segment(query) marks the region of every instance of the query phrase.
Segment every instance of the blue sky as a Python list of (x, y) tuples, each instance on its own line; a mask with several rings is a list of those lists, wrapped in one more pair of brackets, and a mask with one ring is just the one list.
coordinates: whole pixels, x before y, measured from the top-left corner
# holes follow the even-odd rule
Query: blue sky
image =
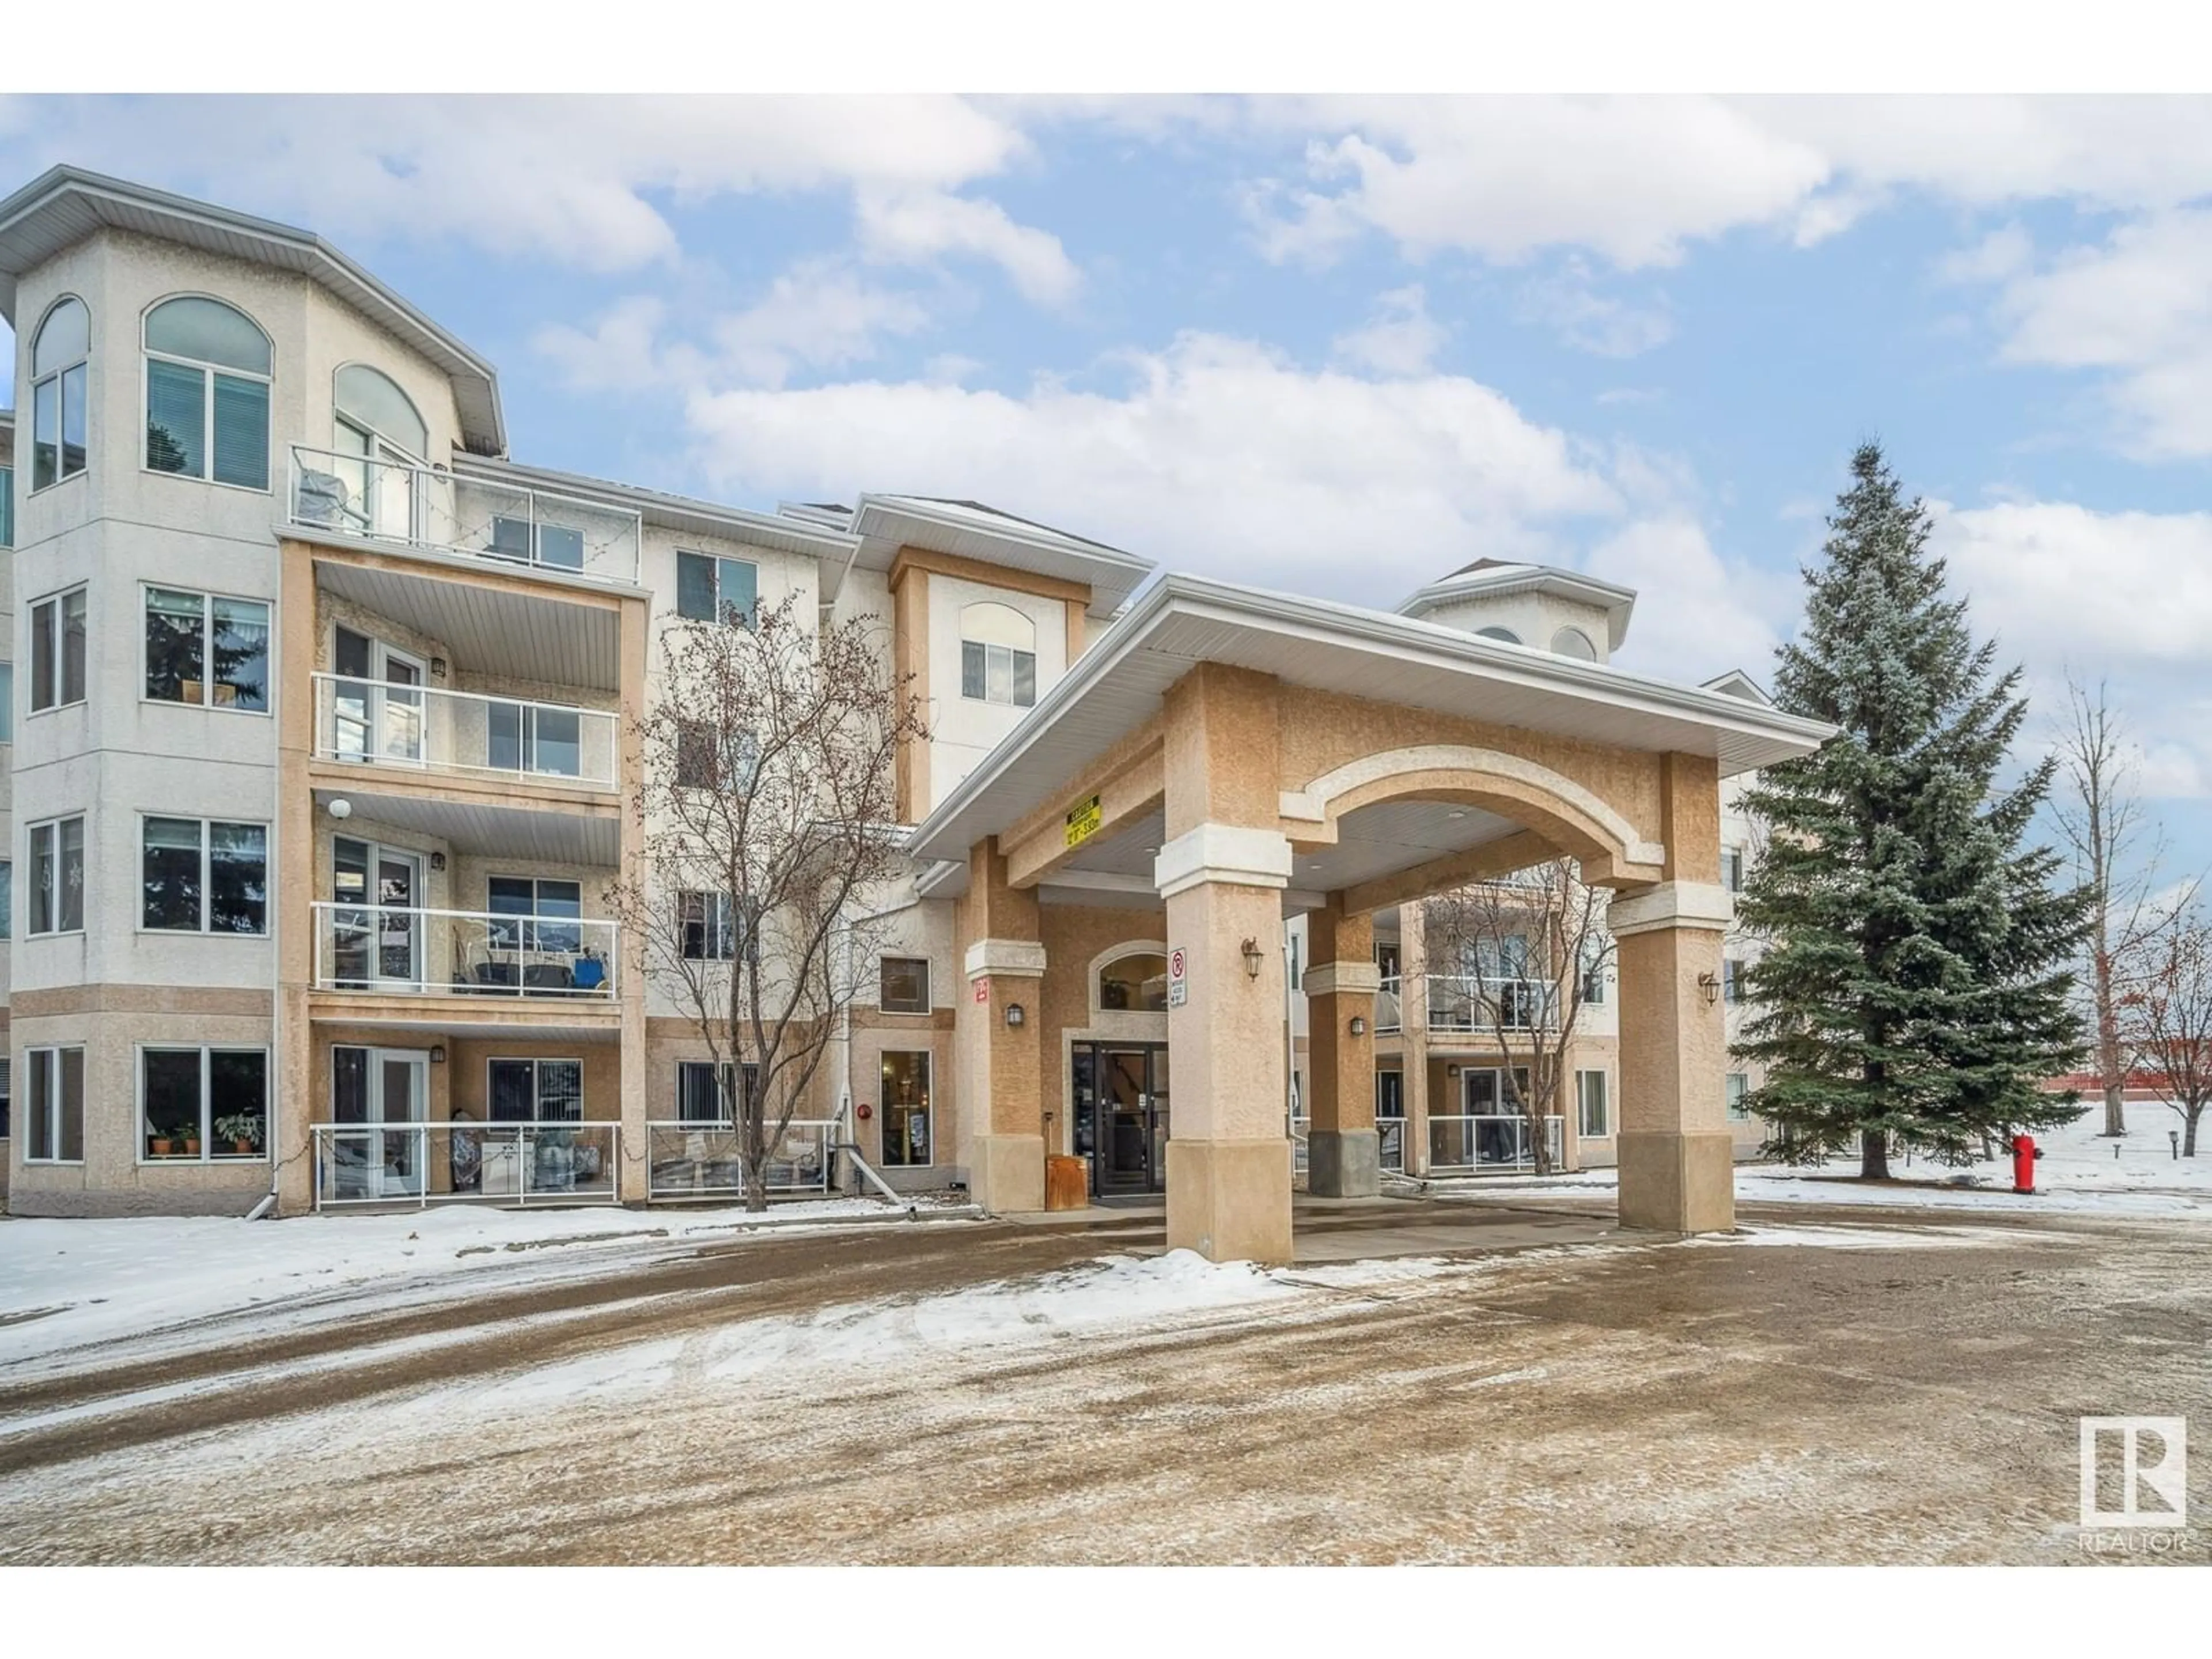
[(2054, 711), (2062, 663), (2109, 679), (2141, 744), (2140, 769), (2182, 874), (2212, 861), (2212, 694), (2202, 642), (2211, 631), (2212, 103), (2188, 100), (1522, 99), (1017, 100), (920, 98), (805, 100), (0, 100), (0, 185), (70, 160), (313, 228), (335, 240), (499, 363), (518, 457), (757, 505), (875, 489), (976, 496), (1184, 568), (1379, 605), (1480, 555), (1549, 558), (1627, 582), (1643, 593), (1624, 663), (1686, 678), (1741, 666), (1764, 680), (1852, 445), (1878, 435), (1908, 483), (1939, 506), (1941, 541), (1983, 627), (2030, 666), (2039, 708)]

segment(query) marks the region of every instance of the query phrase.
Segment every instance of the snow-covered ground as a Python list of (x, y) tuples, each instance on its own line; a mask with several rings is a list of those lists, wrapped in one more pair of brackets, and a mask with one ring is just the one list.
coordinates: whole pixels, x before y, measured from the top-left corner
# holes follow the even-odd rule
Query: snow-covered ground
[[(2008, 1155), (1960, 1168), (1892, 1158), (1893, 1182), (1869, 1185), (1856, 1179), (1856, 1160), (1838, 1159), (1819, 1168), (1757, 1164), (1737, 1166), (1735, 1188), (1740, 1202), (1790, 1202), (1992, 1212), (2021, 1214), (2087, 1212), (2114, 1215), (2212, 1217), (2212, 1150), (2176, 1159), (2166, 1132), (2180, 1121), (2166, 1109), (2138, 1104), (2129, 1107), (2129, 1134), (2117, 1141), (2101, 1136), (2102, 1106), (2094, 1106), (2073, 1123), (2036, 1138), (2045, 1154), (2038, 1162), (2033, 1196), (2012, 1192), (2012, 1164)], [(1497, 1177), (1455, 1183), (1440, 1195), (1486, 1197), (1535, 1193), (1610, 1193), (1617, 1184), (1617, 1171), (1603, 1169), (1547, 1178)]]
[[(599, 1273), (642, 1257), (738, 1236), (762, 1220), (734, 1207), (633, 1211), (612, 1207), (526, 1211), (447, 1207), (394, 1214), (315, 1215), (257, 1223), (233, 1218), (13, 1218), (0, 1220), (0, 1364), (126, 1334), (143, 1335), (263, 1305), (305, 1311), (341, 1302), (352, 1310), (393, 1300), (432, 1299), (495, 1279), (501, 1288)], [(777, 1227), (838, 1224), (904, 1213), (872, 1198), (844, 1198), (776, 1204), (767, 1218)], [(920, 1217), (968, 1215), (966, 1207), (915, 1199)]]

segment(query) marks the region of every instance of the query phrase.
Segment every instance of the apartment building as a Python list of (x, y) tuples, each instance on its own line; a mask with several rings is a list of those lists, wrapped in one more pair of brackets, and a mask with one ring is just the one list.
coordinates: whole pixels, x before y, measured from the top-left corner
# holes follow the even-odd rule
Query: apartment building
[[(1563, 850), (1611, 893), (1620, 983), (1601, 1114), (1576, 1126), (1576, 1154), (1619, 1158), (1624, 1215), (1654, 1226), (1728, 1224), (1723, 1030), (1697, 987), (1723, 971), (1723, 784), (1826, 736), (1744, 696), (1612, 670), (1634, 595), (1570, 573), (1479, 561), (1389, 614), (1159, 573), (1142, 557), (967, 501), (888, 494), (756, 511), (530, 465), (509, 454), (496, 372), (471, 349), (316, 234), (65, 167), (0, 201), (0, 309), (17, 331), (9, 630), (15, 690), (6, 776), (15, 922), (7, 951), (10, 1208), (18, 1213), (225, 1212), (395, 1201), (651, 1201), (730, 1193), (714, 1079), (696, 1033), (611, 913), (609, 881), (643, 867), (639, 736), (656, 635), (785, 599), (823, 621), (874, 618), (890, 667), (921, 689), (931, 730), (898, 757), (908, 872), (878, 907), (892, 936), (789, 1164), (794, 1182), (827, 1179), (826, 1139), (848, 1136), (893, 1185), (963, 1185), (1000, 1211), (1042, 1208), (1048, 1159), (1077, 1158), (1092, 1193), (1165, 1191), (1171, 1239), (1216, 1255), (1287, 1255), (1293, 1058), (1307, 1054), (1302, 1137), (1316, 1192), (1374, 1191), (1382, 1156), (1376, 1115), (1392, 939), (1421, 897)], [(1430, 1030), (1423, 1111), (1475, 1066)]]

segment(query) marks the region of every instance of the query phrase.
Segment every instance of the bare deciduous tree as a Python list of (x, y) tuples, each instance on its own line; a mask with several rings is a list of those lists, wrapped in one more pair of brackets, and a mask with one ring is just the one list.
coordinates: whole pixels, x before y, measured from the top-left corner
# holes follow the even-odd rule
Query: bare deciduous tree
[(2089, 1001), (2096, 1061), (2104, 1100), (2106, 1135), (2124, 1136), (2126, 1073), (2120, 1005), (2130, 988), (2125, 981), (2128, 967), (2179, 910), (2155, 897), (2155, 872), (2161, 848), (2144, 821), (2124, 720), (2111, 706), (2106, 683), (2087, 686), (2068, 675), (2069, 724), (2057, 745), (2067, 787), (2052, 809), (2071, 850), (2080, 880), (2094, 896), (2082, 984)]
[(2137, 1075), (2147, 1078), (2160, 1099), (2183, 1120), (2183, 1155), (2195, 1157), (2199, 1121), (2212, 1097), (2212, 921), (2193, 905), (2169, 915), (2155, 933), (2136, 946), (2128, 988), (2119, 1000), (2120, 1034)]
[(732, 607), (716, 622), (673, 623), (661, 634), (658, 680), (640, 724), (645, 781), (639, 803), (647, 861), (610, 889), (614, 911), (641, 942), (650, 979), (680, 1005), (710, 1056), (725, 1116), (735, 1129), (748, 1208), (765, 1208), (767, 1168), (812, 1091), (837, 1020), (875, 963), (861, 901), (898, 872), (894, 763), (901, 741), (925, 734), (911, 686), (889, 678), (866, 619), (817, 628), (793, 599), (743, 615)]
[(1432, 966), (1450, 963), (1455, 971), (1440, 977), (1431, 1006), (1443, 1010), (1449, 1024), (1486, 1032), (1505, 1058), (1504, 1090), (1523, 1121), (1532, 1162), (1540, 1174), (1555, 1168), (1547, 1121), (1567, 1110), (1571, 1054), (1582, 1010), (1615, 948), (1603, 922), (1610, 893), (1582, 884), (1573, 861), (1561, 858), (1432, 898), (1423, 906), (1424, 945)]

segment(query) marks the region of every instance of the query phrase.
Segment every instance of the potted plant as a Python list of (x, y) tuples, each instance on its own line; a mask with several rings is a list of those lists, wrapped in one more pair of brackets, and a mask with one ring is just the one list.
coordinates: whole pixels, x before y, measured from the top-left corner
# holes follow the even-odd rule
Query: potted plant
[(149, 1154), (158, 1158), (171, 1156), (173, 1148), (173, 1140), (165, 1133), (157, 1133), (149, 1139)]
[(188, 1132), (183, 1139), (182, 1150), (185, 1157), (198, 1157), (200, 1150), (200, 1141), (198, 1135)]
[(218, 1142), (228, 1142), (235, 1156), (250, 1156), (258, 1152), (263, 1121), (258, 1115), (239, 1113), (216, 1119), (213, 1127)]

